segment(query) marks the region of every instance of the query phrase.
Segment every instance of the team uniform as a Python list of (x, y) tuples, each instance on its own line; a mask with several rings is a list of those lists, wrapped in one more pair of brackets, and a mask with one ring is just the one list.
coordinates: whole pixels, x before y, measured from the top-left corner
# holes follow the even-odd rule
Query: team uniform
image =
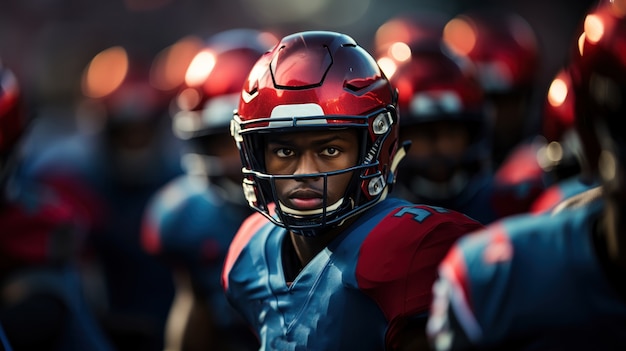
[(603, 207), (603, 201), (595, 201), (585, 206), (562, 211), (554, 215), (548, 213), (536, 216), (524, 215), (503, 220), (478, 233), (465, 236), (455, 245), (440, 266), (440, 277), (435, 284), (432, 315), (428, 322), (427, 332), (436, 350), (498, 349), (509, 350), (589, 350), (594, 349), (613, 350), (626, 348), (626, 292), (622, 272), (618, 272), (608, 264), (601, 239), (593, 234)]
[(376, 350), (391, 349), (395, 341), (394, 336), (408, 319), (426, 317), (431, 299), (431, 287), (436, 275), (435, 267), (455, 240), (465, 232), (480, 228), (481, 224), (460, 213), (440, 208), (421, 205), (412, 205), (403, 200), (389, 198), (377, 204), (348, 227), (300, 271), (294, 282), (286, 282), (283, 271), (284, 241), (288, 234), (286, 229), (272, 224), (259, 214), (252, 215), (243, 225), (233, 241), (225, 265), (222, 280), (228, 299), (253, 327), (260, 340), (262, 350)]

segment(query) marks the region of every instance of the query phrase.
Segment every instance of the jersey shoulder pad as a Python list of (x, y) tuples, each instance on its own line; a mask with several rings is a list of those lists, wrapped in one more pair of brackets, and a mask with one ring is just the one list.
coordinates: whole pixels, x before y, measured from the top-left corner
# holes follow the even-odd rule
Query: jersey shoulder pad
[(357, 281), (360, 287), (378, 301), (388, 318), (394, 318), (403, 315), (407, 316), (426, 312), (429, 308), (432, 292), (432, 285), (437, 275), (437, 267), (453, 243), (460, 237), (472, 231), (483, 228), (482, 224), (461, 213), (443, 208), (423, 205), (409, 205), (395, 208), (372, 229), (362, 245), (356, 270)]

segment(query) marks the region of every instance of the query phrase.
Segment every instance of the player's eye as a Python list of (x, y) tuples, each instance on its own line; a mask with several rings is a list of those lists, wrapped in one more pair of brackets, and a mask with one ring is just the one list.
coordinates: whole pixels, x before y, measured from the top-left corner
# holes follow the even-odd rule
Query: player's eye
[(338, 156), (340, 152), (340, 150), (334, 147), (326, 147), (322, 152), (323, 155), (333, 157)]
[(294, 154), (293, 150), (286, 148), (279, 148), (274, 151), (277, 156), (283, 158), (292, 156)]

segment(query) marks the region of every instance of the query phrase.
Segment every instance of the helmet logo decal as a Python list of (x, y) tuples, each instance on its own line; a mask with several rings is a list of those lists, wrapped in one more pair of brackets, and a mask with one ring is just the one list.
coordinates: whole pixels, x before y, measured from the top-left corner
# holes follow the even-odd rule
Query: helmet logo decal
[[(273, 108), (270, 118), (300, 117), (319, 116), (324, 116), (324, 111), (320, 105), (313, 103), (304, 103), (306, 104), (301, 104), (279, 105)], [(294, 122), (282, 120), (283, 121), (273, 121), (268, 126), (273, 127), (292, 126)], [(310, 119), (308, 120), (303, 120), (298, 122), (298, 124), (312, 124), (327, 123), (327, 119)]]

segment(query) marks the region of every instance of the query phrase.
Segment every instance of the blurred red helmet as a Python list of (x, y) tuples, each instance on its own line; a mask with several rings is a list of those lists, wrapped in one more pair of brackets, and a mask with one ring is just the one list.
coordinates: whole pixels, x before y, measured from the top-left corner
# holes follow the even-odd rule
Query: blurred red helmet
[(259, 58), (279, 41), (272, 33), (250, 29), (232, 29), (214, 35), (207, 40), (204, 47), (194, 58), (189, 65), (185, 78), (185, 85), (175, 99), (177, 110), (174, 114), (173, 128), (176, 135), (182, 139), (186, 139), (218, 133), (228, 135), (230, 123), (239, 100), (241, 90), (250, 70)]
[(557, 180), (565, 178), (580, 172), (580, 166), (583, 161), (579, 135), (576, 131), (575, 120), (575, 90), (573, 84), (571, 67), (562, 67), (555, 75), (550, 85), (544, 101), (542, 116), (541, 134), (545, 139), (545, 143), (537, 152), (537, 160), (542, 169), (553, 173)]
[(458, 195), (469, 182), (458, 182), (461, 173), (465, 177), (472, 176), (489, 168), (491, 163), (492, 124), (493, 117), (487, 108), (485, 97), (481, 86), (477, 79), (474, 65), (468, 60), (450, 53), (441, 45), (434, 50), (426, 49), (412, 51), (410, 61), (400, 66), (390, 80), (399, 92), (398, 105), (401, 118), (401, 138), (406, 138), (403, 132), (410, 133), (438, 122), (461, 124), (469, 138), (467, 147), (463, 149), (459, 159), (449, 159), (444, 163), (444, 155), (417, 157), (410, 153), (402, 164), (405, 169), (399, 174), (399, 181), (404, 182), (406, 186), (422, 199), (433, 198), (432, 183), (423, 186), (417, 179), (428, 179), (429, 169), (435, 168), (435, 164), (445, 164), (450, 177), (447, 181), (437, 181), (443, 186), (437, 189), (439, 199), (450, 199)]
[(538, 42), (536, 33), (526, 20), (517, 14), (512, 12), (494, 9), (487, 10), (475, 10), (458, 15), (447, 23), (444, 30), (444, 39), (454, 52), (462, 56), (466, 56), (477, 65), (480, 81), (487, 93), (498, 93), (527, 88), (533, 85), (536, 79), (540, 60)]
[(402, 125), (411, 125), (442, 120), (462, 120), (487, 126), (484, 95), (481, 87), (476, 77), (476, 73), (472, 63), (460, 57), (447, 53), (442, 49), (433, 50), (411, 51), (411, 57), (407, 63), (400, 66), (390, 79), (391, 83), (399, 90), (398, 104), (400, 113), (402, 117)]
[(548, 142), (556, 141), (560, 141), (564, 133), (574, 128), (574, 107), (575, 95), (572, 84), (571, 71), (566, 68), (561, 68), (554, 77), (549, 87), (544, 103), (542, 119), (542, 134)]
[[(336, 225), (372, 206), (385, 197), (395, 180), (395, 168), (402, 153), (398, 151), (398, 117), (396, 111), (396, 92), (371, 55), (347, 35), (325, 31), (310, 31), (290, 35), (282, 39), (272, 50), (261, 57), (251, 71), (244, 86), (231, 131), (240, 148), (244, 170), (244, 191), (250, 206), (265, 215), (276, 224), (305, 235), (314, 235), (318, 229)], [(305, 215), (292, 213), (282, 206), (276, 206), (277, 218), (270, 216), (268, 204), (275, 201), (273, 186), (275, 176), (265, 172), (261, 135), (268, 133), (293, 132), (311, 130), (354, 128), (360, 131), (360, 156), (356, 166), (332, 174), (353, 172), (354, 179), (341, 200), (314, 213)], [(313, 176), (327, 178), (329, 173), (282, 176), (292, 178), (309, 177)]]
[(26, 117), (21, 98), (21, 92), (18, 81), (13, 72), (0, 63), (0, 155), (2, 158), (6, 157), (17, 141), (23, 132), (26, 126)]
[(158, 121), (167, 111), (173, 92), (162, 90), (154, 85), (151, 74), (152, 58), (143, 53), (131, 51), (121, 46), (113, 46), (102, 51), (95, 55), (84, 70), (82, 78), (82, 87), (83, 95), (87, 97), (91, 103), (92, 113), (107, 126), (122, 126), (140, 123), (153, 123)]
[(395, 58), (394, 50), (403, 50), (397, 46), (403, 44), (407, 46), (418, 47), (439, 47), (443, 33), (443, 29), (449, 18), (445, 13), (423, 10), (418, 12), (402, 14), (391, 18), (377, 28), (374, 39), (374, 54), (377, 58), (386, 57)]
[(623, 1), (602, 1), (588, 13), (584, 20), (582, 33), (578, 40), (578, 48), (571, 60), (574, 88), (576, 92), (576, 113), (575, 122), (583, 143), (586, 158), (593, 170), (597, 170), (600, 149), (610, 148), (620, 163), (626, 164), (626, 135), (624, 135), (623, 120), (626, 115), (626, 49), (626, 6)]

